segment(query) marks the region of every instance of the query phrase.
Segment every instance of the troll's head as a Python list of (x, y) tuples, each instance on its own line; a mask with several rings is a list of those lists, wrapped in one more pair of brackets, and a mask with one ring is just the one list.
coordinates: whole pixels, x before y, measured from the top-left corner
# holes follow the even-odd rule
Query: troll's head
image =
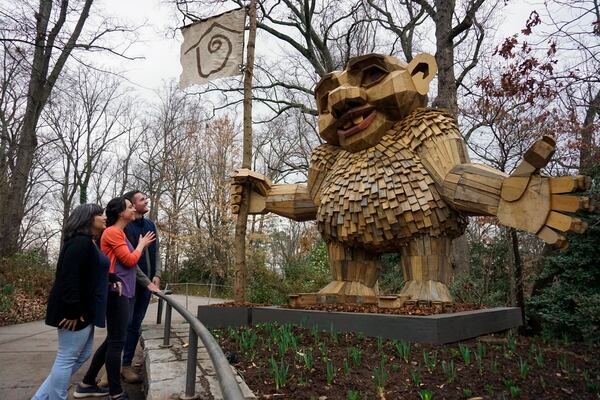
[(389, 128), (417, 108), (425, 106), (430, 83), (437, 71), (437, 65), (433, 56), (426, 54), (419, 54), (408, 64), (403, 63), (393, 57), (377, 54), (369, 54), (351, 59), (344, 71), (335, 71), (322, 78), (315, 88), (315, 94), (319, 116), (319, 126), (320, 134), (328, 143), (339, 146), (352, 153), (376, 145)]

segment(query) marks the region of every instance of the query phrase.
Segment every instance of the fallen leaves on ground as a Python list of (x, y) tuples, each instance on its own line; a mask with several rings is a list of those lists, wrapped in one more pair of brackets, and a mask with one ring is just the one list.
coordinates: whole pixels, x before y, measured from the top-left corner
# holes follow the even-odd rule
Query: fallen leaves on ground
[(12, 295), (12, 306), (7, 310), (0, 311), (0, 326), (3, 326), (40, 320), (45, 318), (47, 299), (47, 294), (40, 295), (27, 293), (26, 291), (16, 287)]

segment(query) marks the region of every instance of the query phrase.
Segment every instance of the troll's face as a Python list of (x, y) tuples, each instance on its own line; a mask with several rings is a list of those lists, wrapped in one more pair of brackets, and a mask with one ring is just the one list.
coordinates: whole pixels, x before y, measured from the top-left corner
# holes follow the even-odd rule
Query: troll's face
[(356, 152), (377, 144), (385, 133), (393, 124), (409, 114), (415, 109), (426, 105), (429, 84), (437, 71), (435, 60), (430, 54), (419, 54), (409, 64), (405, 64), (392, 57), (376, 54), (352, 58), (343, 72), (335, 71), (325, 76), (316, 86), (315, 93), (319, 115), (319, 126), (320, 134), (328, 143), (340, 146), (349, 152)]

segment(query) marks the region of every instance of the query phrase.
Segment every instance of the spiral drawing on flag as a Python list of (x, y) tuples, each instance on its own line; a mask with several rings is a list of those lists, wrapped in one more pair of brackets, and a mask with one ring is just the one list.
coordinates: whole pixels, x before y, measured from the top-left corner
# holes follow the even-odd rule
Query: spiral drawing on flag
[[(192, 47), (191, 47), (183, 54), (187, 54), (191, 51), (195, 49), (197, 70), (199, 75), (204, 78), (206, 78), (212, 74), (221, 71), (227, 64), (233, 49), (233, 45), (230, 39), (226, 35), (212, 32), (214, 28), (220, 28), (228, 32), (239, 34), (242, 32), (227, 28), (217, 23), (213, 23), (209, 28)], [(221, 63), (214, 68), (205, 73), (202, 69), (201, 54), (201, 46), (203, 46), (203, 42), (207, 44), (205, 49), (212, 55), (215, 53), (220, 52), (224, 42), (226, 45), (225, 54), (218, 54), (214, 57), (210, 57)], [(208, 37), (207, 41), (203, 40)]]
[(194, 84), (201, 84), (217, 78), (241, 74), (240, 67), (242, 63), (245, 10), (239, 9), (189, 26), (182, 29), (184, 40), (181, 50), (181, 62), (183, 69), (180, 80), (180, 87), (185, 87)]

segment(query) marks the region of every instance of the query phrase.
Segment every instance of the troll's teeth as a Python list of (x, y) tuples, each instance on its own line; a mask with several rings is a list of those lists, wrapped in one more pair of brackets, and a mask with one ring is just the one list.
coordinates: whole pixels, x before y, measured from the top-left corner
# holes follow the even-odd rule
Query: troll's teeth
[(360, 115), (356, 117), (352, 120), (355, 125), (357, 125), (361, 123), (364, 119), (363, 116)]

